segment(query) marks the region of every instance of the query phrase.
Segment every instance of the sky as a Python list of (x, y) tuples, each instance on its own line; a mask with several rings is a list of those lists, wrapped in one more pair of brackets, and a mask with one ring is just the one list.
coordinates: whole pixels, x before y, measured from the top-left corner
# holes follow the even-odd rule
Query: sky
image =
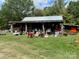
[[(41, 7), (41, 9), (45, 7), (47, 7), (53, 5), (53, 4), (55, 0), (33, 0), (34, 2), (34, 6), (38, 9), (40, 9)], [(3, 4), (4, 0), (0, 0), (0, 8), (2, 4)], [(69, 3), (70, 0), (65, 0), (65, 3)], [(71, 0), (74, 1), (78, 1), (76, 0)]]
[(55, 0), (33, 0), (34, 2), (35, 7), (38, 8), (42, 8), (47, 7), (53, 5), (53, 4)]
[[(54, 0), (33, 0), (34, 2), (35, 7), (38, 9), (38, 8), (42, 8), (47, 7), (53, 5), (53, 3), (56, 1)], [(64, 0), (65, 3), (69, 3), (71, 1), (69, 0)]]
[(0, 5), (3, 4), (4, 0), (0, 0)]
[(3, 4), (4, 0), (0, 0), (0, 8), (2, 4)]
[[(55, 0), (33, 0), (34, 2), (34, 4), (37, 9), (41, 8), (41, 9), (45, 7), (47, 7), (53, 5), (53, 4)], [(79, 0), (64, 0), (64, 1), (66, 5), (65, 7), (67, 7), (69, 5), (70, 1), (79, 1)]]

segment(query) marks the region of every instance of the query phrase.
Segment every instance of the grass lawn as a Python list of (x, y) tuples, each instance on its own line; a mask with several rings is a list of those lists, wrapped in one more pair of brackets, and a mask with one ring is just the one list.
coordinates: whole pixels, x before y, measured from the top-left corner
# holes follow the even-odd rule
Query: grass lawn
[(78, 38), (79, 38), (79, 33), (78, 35), (74, 35), (62, 36), (57, 37), (51, 36), (47, 38), (40, 38), (42, 37), (34, 38), (29, 38), (25, 36), (27, 35), (15, 36), (11, 35), (13, 34), (9, 34), (5, 35), (0, 35), (0, 56), (1, 54), (0, 58), (5, 59), (79, 59), (79, 44), (74, 43), (75, 39)]

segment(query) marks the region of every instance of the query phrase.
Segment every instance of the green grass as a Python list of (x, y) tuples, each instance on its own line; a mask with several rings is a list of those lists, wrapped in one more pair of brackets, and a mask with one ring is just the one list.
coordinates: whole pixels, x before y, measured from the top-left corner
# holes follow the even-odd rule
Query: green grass
[(13, 48), (17, 49), (15, 50), (22, 54), (27, 55), (30, 57), (32, 57), (32, 59), (78, 59), (79, 57), (79, 44), (75, 44), (74, 41), (76, 38), (79, 38), (79, 35), (73, 35), (65, 36), (61, 36), (57, 37), (51, 36), (47, 38), (40, 38), (42, 37), (34, 38), (36, 37), (32, 38), (29, 38), (24, 35), (18, 36), (13, 36), (12, 34), (9, 34), (5, 35), (1, 35), (0, 37), (0, 41), (5, 43), (6, 42), (12, 42), (13, 45), (15, 41), (17, 43), (19, 44), (14, 46), (16, 47)]

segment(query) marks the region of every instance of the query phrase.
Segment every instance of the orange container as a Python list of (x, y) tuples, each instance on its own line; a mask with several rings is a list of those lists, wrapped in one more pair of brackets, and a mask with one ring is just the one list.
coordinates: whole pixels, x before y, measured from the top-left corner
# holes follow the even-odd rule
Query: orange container
[(75, 27), (71, 27), (70, 32), (75, 32), (73, 33), (77, 32), (77, 28)]

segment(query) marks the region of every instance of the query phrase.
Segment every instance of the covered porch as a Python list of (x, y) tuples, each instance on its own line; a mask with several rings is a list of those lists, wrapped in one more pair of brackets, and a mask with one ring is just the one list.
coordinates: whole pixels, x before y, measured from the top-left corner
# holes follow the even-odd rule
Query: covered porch
[(37, 31), (40, 32), (38, 31), (45, 33), (50, 32), (50, 34), (54, 34), (56, 29), (56, 27), (57, 25), (59, 29), (60, 26), (62, 32), (63, 28), (63, 17), (61, 16), (44, 16), (42, 17), (26, 17), (21, 21), (14, 21), (10, 22), (11, 26), (10, 28), (12, 33), (16, 30), (18, 30), (18, 31), (27, 33), (28, 32), (33, 32)]

